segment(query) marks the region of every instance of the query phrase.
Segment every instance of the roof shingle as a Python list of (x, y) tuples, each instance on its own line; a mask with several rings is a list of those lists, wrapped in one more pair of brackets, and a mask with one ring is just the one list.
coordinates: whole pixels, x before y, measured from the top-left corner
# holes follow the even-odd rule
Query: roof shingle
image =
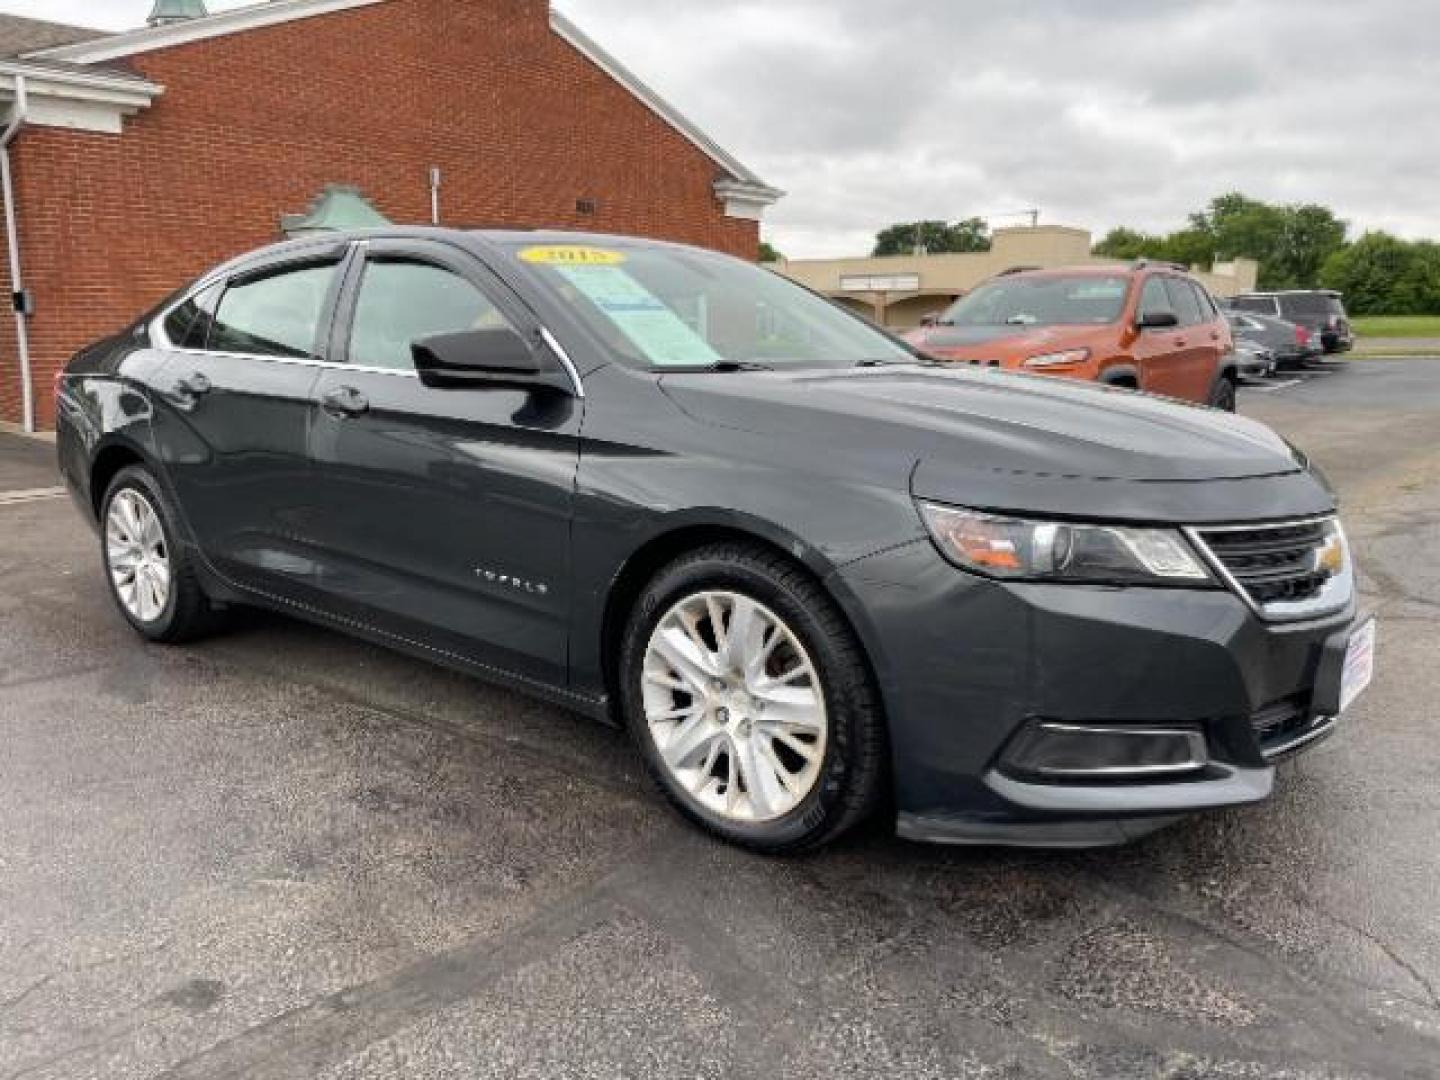
[(0, 57), (13, 57), (32, 51), (87, 41), (109, 36), (106, 31), (69, 25), (0, 13)]

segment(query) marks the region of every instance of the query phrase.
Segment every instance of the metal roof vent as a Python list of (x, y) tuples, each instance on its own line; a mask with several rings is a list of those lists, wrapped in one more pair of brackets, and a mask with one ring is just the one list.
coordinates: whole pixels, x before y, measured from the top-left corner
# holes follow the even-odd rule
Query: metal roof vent
[(153, 9), (147, 20), (149, 26), (160, 26), (209, 16), (203, 0), (155, 0)]

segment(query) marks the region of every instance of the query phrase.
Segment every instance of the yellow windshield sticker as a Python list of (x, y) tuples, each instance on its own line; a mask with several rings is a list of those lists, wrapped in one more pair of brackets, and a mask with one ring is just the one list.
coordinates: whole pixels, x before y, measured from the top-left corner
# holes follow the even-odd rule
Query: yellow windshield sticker
[(585, 246), (534, 246), (522, 250), (519, 256), (523, 261), (534, 264), (562, 266), (615, 266), (626, 262), (626, 255), (617, 251)]

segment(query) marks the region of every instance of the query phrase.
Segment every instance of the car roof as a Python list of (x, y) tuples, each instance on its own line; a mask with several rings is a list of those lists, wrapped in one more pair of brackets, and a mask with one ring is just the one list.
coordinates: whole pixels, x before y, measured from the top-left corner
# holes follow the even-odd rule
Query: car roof
[(391, 240), (431, 240), (462, 247), (504, 246), (517, 243), (530, 243), (538, 245), (585, 245), (665, 248), (698, 251), (724, 256), (723, 252), (639, 236), (550, 229), (543, 230), (507, 229), (463, 229), (420, 225), (400, 226), (317, 232), (272, 243), (241, 254), (207, 271), (206, 278), (234, 271), (254, 262), (267, 262), (330, 247), (339, 247), (362, 241)]
[(1286, 289), (1288, 290), (1255, 291), (1237, 294), (1234, 299), (1248, 298), (1252, 297), (1259, 298), (1277, 297), (1291, 295), (1321, 295), (1339, 298), (1343, 295), (1340, 291), (1327, 289)]
[(1041, 276), (1114, 276), (1132, 273), (1135, 268), (1127, 265), (1080, 264), (1072, 266), (1036, 268), (1020, 268), (1002, 272), (996, 276), (1016, 277)]
[(448, 244), (480, 254), (487, 248), (527, 242), (539, 245), (583, 245), (667, 248), (683, 251), (701, 251), (723, 258), (735, 258), (724, 253), (671, 242), (636, 236), (563, 230), (485, 229), (464, 229), (419, 225), (411, 226), (398, 225), (362, 229), (321, 231), (271, 243), (240, 254), (209, 268), (193, 281), (210, 283), (225, 277), (285, 261), (289, 256), (304, 257), (307, 253), (326, 252), (365, 240), (429, 240)]
[(1079, 264), (1056, 267), (1026, 267), (1003, 271), (989, 278), (990, 282), (1010, 278), (1028, 278), (1089, 276), (1100, 277), (1129, 277), (1145, 273), (1161, 273), (1193, 279), (1191, 272), (1174, 264), (1159, 262), (1138, 262), (1140, 263)]

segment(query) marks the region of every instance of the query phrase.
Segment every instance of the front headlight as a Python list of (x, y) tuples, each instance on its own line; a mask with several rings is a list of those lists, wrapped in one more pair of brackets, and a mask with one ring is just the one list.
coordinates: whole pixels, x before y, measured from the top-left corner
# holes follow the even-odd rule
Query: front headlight
[(964, 569), (999, 578), (1107, 584), (1132, 584), (1204, 586), (1216, 583), (1179, 530), (1125, 527), (1027, 520), (922, 502), (921, 513), (942, 554)]

